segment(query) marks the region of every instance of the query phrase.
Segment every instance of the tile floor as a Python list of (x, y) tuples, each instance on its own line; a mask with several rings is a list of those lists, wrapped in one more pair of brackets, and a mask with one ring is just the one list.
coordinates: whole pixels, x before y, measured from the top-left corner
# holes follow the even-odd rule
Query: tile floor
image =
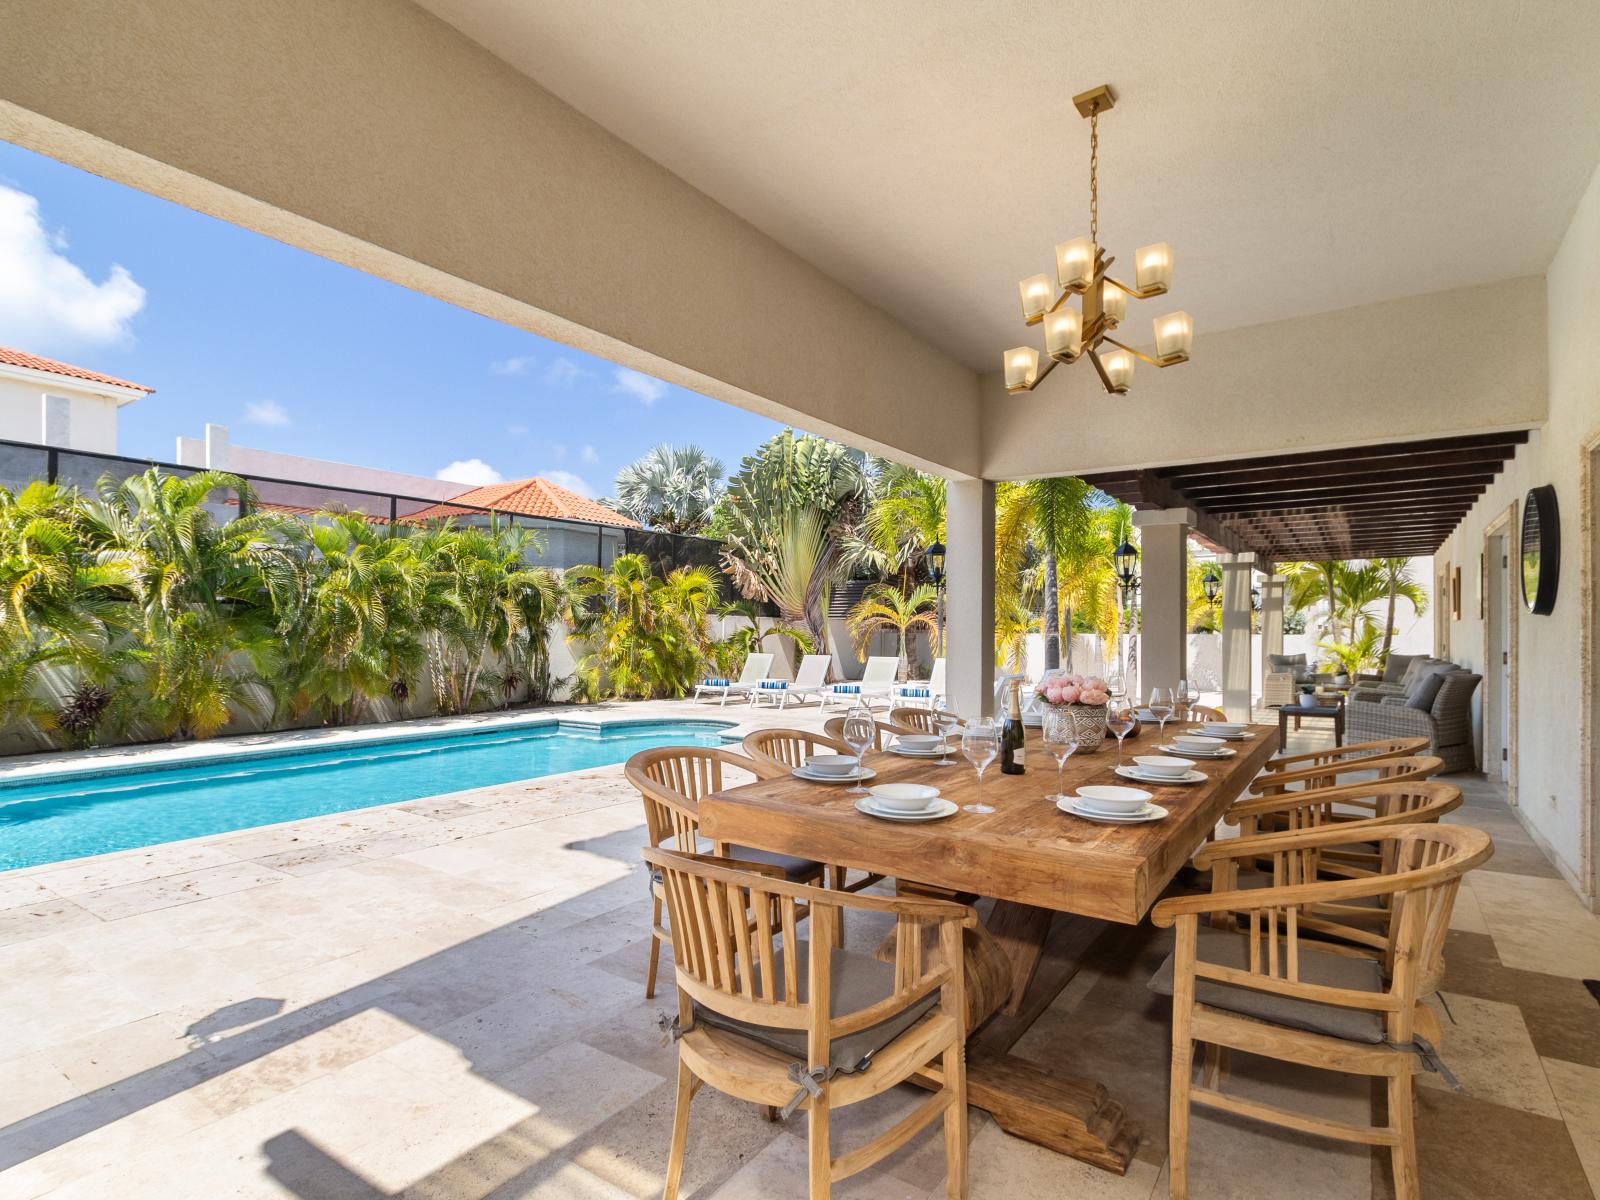
[[(604, 1200), (658, 1195), (673, 1099), (673, 1052), (659, 1045), (653, 1018), (671, 999), (642, 1000), (648, 906), (637, 850), (643, 838), (641, 809), (616, 766), (0, 876), (0, 1200), (214, 1200), (293, 1196), (308, 1200), (468, 1200), (543, 1197)], [(1445, 1054), (1464, 1086), (1459, 1094), (1429, 1079), (1417, 1115), (1426, 1196), (1588, 1198), (1600, 1184), (1600, 1005), (1582, 981), (1600, 976), (1600, 920), (1582, 907), (1523, 833), (1495, 786), (1458, 778), (1470, 797), (1460, 816), (1493, 832), (1501, 853), (1465, 887), (1450, 935)], [(1090, 950), (1080, 974), (1018, 1046), (1019, 1054), (1110, 1079), (1146, 1133), (1130, 1172), (1119, 1179), (1012, 1138), (974, 1111), (970, 1173), (974, 1198), (1165, 1196), (1167, 1003), (1144, 988), (1168, 941), (1150, 927), (1109, 929)], [(1194, 1198), (1302, 1195), (1366, 1200), (1391, 1196), (1385, 1157), (1196, 1111), (1191, 1179)], [(706, 1090), (695, 1100), (685, 1194), (722, 1200), (803, 1196), (803, 1124), (769, 1125), (756, 1109)], [(1373, 1095), (1364, 1083), (1239, 1059), (1231, 1087), (1350, 1121), (1370, 1120)], [(836, 1196), (913, 1200), (944, 1195), (942, 1145), (929, 1136), (836, 1190)], [(884, 1128), (916, 1101), (910, 1090), (843, 1113), (844, 1138)], [(862, 924), (851, 940), (877, 940)]]

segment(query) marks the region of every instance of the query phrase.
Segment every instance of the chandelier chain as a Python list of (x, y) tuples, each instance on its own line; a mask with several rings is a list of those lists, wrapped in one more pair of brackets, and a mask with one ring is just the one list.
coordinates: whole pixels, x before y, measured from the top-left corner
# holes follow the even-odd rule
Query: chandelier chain
[(1098, 158), (1098, 109), (1091, 114), (1090, 121), (1091, 128), (1090, 149), (1090, 200), (1091, 228), (1090, 241), (1097, 248), (1099, 244), (1097, 235), (1098, 219), (1097, 168)]

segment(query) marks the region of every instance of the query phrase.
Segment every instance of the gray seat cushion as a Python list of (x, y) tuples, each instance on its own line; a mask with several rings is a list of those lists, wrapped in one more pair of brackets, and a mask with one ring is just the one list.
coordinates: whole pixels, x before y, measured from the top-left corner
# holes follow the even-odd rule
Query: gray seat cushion
[[(801, 881), (812, 877), (822, 870), (822, 864), (815, 861), (739, 845), (729, 845), (728, 858), (776, 867), (783, 871), (785, 879), (791, 882)], [(701, 841), (700, 853), (713, 854), (714, 848), (710, 842)], [(663, 878), (660, 869), (652, 869), (651, 876), (653, 883), (660, 884)]]
[(1290, 673), (1296, 682), (1302, 681), (1309, 672), (1307, 654), (1301, 653), (1290, 655), (1269, 655), (1270, 673)]
[[(1377, 1044), (1387, 1040), (1382, 1017), (1376, 1012), (1319, 1003), (1201, 978), (1196, 980), (1196, 999), (1208, 1006), (1284, 1026), (1357, 1042)], [(1314, 950), (1302, 941), (1299, 947), (1299, 975), (1302, 982), (1376, 993), (1383, 987), (1380, 965), (1375, 961)], [(1197, 957), (1204, 963), (1248, 970), (1248, 941), (1243, 935), (1202, 925), (1198, 930)], [(1148, 984), (1150, 990), (1169, 996), (1173, 993), (1174, 957), (1170, 954)]]
[[(895, 990), (895, 966), (867, 955), (834, 947), (831, 962), (831, 1013), (837, 1018), (887, 999)], [(887, 1020), (833, 1041), (830, 1050), (830, 1067), (848, 1071), (903, 1033), (937, 1005), (940, 996), (937, 990)], [(695, 1022), (740, 1034), (804, 1062), (808, 1056), (807, 1032), (743, 1022), (696, 1003)], [(774, 970), (778, 994), (785, 986), (785, 963), (781, 949), (775, 953)], [(805, 1003), (809, 998), (809, 973), (803, 970), (799, 985), (799, 999)], [(809, 953), (807, 941), (797, 940), (798, 952), (803, 957)]]
[(1391, 653), (1387, 659), (1381, 683), (1394, 684), (1400, 683), (1405, 676), (1410, 667), (1411, 663), (1427, 656)]

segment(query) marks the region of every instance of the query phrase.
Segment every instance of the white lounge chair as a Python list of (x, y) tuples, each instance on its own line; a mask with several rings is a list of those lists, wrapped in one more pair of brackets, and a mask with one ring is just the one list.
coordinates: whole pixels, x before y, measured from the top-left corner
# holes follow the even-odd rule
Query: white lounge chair
[(897, 656), (874, 656), (867, 659), (860, 680), (836, 682), (823, 692), (821, 707), (825, 710), (837, 701), (851, 706), (858, 701), (870, 706), (875, 701), (890, 703), (898, 665)]
[(767, 653), (753, 653), (747, 656), (739, 680), (733, 681), (708, 679), (696, 686), (693, 698), (698, 703), (703, 693), (709, 696), (720, 696), (720, 703), (723, 707), (731, 696), (744, 696), (769, 676), (774, 655)]
[(763, 680), (750, 690), (750, 698), (752, 707), (758, 707), (764, 702), (772, 702), (781, 712), (792, 698), (798, 703), (810, 699), (820, 699), (827, 686), (825, 682), (832, 656), (825, 654), (811, 654), (803, 657), (793, 681)]
[(946, 689), (945, 678), (946, 660), (942, 657), (935, 659), (929, 678), (925, 681), (913, 681), (895, 684), (892, 693), (893, 703), (932, 708), (937, 700), (945, 695)]

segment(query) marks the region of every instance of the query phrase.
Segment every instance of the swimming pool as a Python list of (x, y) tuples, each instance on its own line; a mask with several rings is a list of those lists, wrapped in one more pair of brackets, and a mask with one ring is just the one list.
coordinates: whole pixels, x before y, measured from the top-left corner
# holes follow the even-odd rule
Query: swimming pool
[(0, 787), (0, 871), (362, 808), (621, 762), (640, 749), (670, 744), (717, 745), (732, 722), (686, 721), (594, 722), (547, 720), (532, 724), (357, 742), (334, 747), (275, 747), (199, 764), (115, 766)]

